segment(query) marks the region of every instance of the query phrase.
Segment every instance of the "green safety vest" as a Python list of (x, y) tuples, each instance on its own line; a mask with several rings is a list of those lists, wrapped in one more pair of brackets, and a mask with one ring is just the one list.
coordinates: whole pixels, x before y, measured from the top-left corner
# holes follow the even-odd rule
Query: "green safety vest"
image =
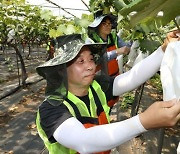
[[(115, 32), (111, 32), (108, 36), (108, 40), (107, 41), (108, 47), (113, 46), (115, 45), (117, 49), (118, 47), (118, 41), (117, 34)], [(95, 32), (93, 34), (92, 32), (92, 37), (89, 39), (91, 39), (96, 43), (104, 43), (103, 39)]]
[[(89, 94), (88, 94), (90, 102), (90, 114), (87, 107), (83, 101), (82, 101), (72, 93), (68, 92), (67, 98), (72, 102), (73, 102), (78, 109), (82, 117), (87, 117), (98, 118), (97, 113), (97, 107), (95, 102), (94, 101), (93, 93), (92, 92), (91, 88), (89, 88)], [(40, 124), (40, 115), (38, 110), (36, 121), (37, 128), (38, 132), (49, 152), (49, 154), (76, 154), (77, 152), (71, 149), (65, 147), (57, 142), (53, 143), (49, 142), (49, 141), (46, 134), (45, 133)], [(109, 108), (107, 105), (106, 97), (99, 84), (94, 80), (92, 84), (91, 85), (94, 90), (96, 93), (100, 101), (109, 124), (110, 121), (109, 112)], [(64, 100), (64, 102), (63, 102), (69, 110), (71, 114), (75, 117), (76, 117), (75, 111), (73, 107), (68, 101)]]

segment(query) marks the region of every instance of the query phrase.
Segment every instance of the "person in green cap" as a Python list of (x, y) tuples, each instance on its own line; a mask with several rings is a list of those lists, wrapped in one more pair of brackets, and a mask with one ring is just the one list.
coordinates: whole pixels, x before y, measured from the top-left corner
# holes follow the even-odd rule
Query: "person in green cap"
[[(54, 58), (37, 67), (37, 71), (39, 75), (43, 76), (47, 83), (45, 95), (46, 97), (42, 104), (39, 107), (36, 120), (37, 128), (39, 134), (47, 148), (50, 154), (69, 154), (84, 153), (109, 154), (111, 149), (125, 142), (150, 129), (174, 126), (180, 119), (180, 102), (177, 100), (155, 102), (145, 111), (129, 119), (110, 124), (109, 109), (107, 101), (111, 99), (135, 88), (153, 76), (158, 70), (165, 50), (168, 42), (178, 40), (175, 32), (171, 32), (161, 47), (160, 47), (148, 57), (136, 65), (129, 71), (113, 78), (107, 75), (106, 60), (106, 44), (102, 43), (95, 43), (87, 44), (81, 39), (81, 35), (75, 34), (58, 37), (56, 40), (57, 44), (57, 49), (55, 52)], [(101, 74), (95, 74), (96, 66), (102, 64), (102, 69)]]

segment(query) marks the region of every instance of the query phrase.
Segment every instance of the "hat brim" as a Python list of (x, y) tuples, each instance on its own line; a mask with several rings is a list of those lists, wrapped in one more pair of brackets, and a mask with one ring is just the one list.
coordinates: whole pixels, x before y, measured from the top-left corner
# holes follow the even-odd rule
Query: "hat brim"
[(74, 40), (74, 41), (67, 43), (63, 48), (59, 48), (58, 51), (58, 55), (41, 65), (36, 68), (38, 74), (44, 77), (44, 73), (45, 68), (56, 66), (68, 63), (69, 62), (75, 58), (84, 46), (88, 46), (92, 53), (93, 54), (95, 55), (95, 62), (97, 62), (99, 58), (103, 56), (106, 50), (103, 49), (106, 49), (106, 43), (92, 43), (86, 44), (81, 40)]
[(95, 19), (88, 27), (89, 28), (94, 28), (98, 27), (104, 18), (107, 17), (111, 19), (112, 21), (113, 23), (113, 21), (116, 17), (114, 15), (110, 15), (108, 14), (106, 15), (102, 15), (96, 18)]

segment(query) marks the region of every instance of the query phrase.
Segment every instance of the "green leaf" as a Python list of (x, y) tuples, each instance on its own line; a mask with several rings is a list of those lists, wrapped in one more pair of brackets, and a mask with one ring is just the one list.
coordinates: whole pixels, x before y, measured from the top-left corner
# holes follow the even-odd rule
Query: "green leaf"
[(55, 38), (56, 36), (56, 30), (55, 29), (51, 29), (50, 28), (49, 35), (51, 38)]
[(123, 0), (114, 0), (114, 6), (117, 12), (118, 11), (122, 9), (122, 8), (126, 7), (126, 5)]
[(40, 15), (41, 13), (41, 18), (46, 20), (49, 21), (50, 21), (50, 20), (52, 17), (53, 16), (52, 11), (48, 10), (41, 10)]
[(142, 41), (141, 39), (140, 46), (139, 44), (140, 50), (147, 52), (145, 51), (150, 51), (150, 53), (154, 52), (160, 45), (161, 44), (157, 41), (153, 40), (143, 39)]
[[(130, 22), (131, 27), (135, 27), (138, 24), (150, 22), (156, 20), (154, 21), (158, 21), (160, 23), (159, 25), (163, 26), (165, 25), (173, 19), (180, 14), (180, 4), (179, 0), (140, 0), (136, 0), (131, 3), (121, 10), (120, 9), (120, 14), (122, 14), (124, 16), (134, 11), (137, 12), (134, 16), (131, 17)], [(162, 17), (159, 17), (158, 14), (160, 11), (164, 11), (162, 12), (164, 13)]]
[(65, 24), (62, 24), (58, 26), (57, 30), (60, 34), (61, 31), (61, 33), (65, 33), (66, 29), (66, 28)]
[(69, 24), (66, 29), (65, 32), (66, 35), (75, 33), (76, 31), (75, 26), (70, 24)]
[(88, 26), (91, 22), (87, 19), (83, 18), (85, 19), (80, 19), (76, 20), (76, 24), (82, 27), (87, 28)]

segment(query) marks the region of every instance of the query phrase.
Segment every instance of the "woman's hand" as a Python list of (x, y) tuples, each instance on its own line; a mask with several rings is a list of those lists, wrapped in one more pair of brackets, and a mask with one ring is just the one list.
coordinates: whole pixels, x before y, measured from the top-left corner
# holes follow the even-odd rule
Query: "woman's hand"
[(178, 30), (174, 30), (176, 31), (169, 32), (167, 35), (166, 40), (165, 38), (164, 42), (161, 47), (162, 47), (162, 49), (165, 53), (166, 48), (169, 42), (170, 43), (171, 42), (180, 40), (180, 31)]
[(171, 127), (175, 125), (180, 119), (180, 101), (178, 101), (175, 99), (174, 99), (170, 101), (165, 101), (157, 102), (153, 103), (147, 110), (139, 115), (140, 120), (145, 129), (150, 129), (166, 127)]
[(130, 48), (126, 46), (116, 49), (116, 51), (117, 55), (126, 54), (128, 54), (130, 52)]

